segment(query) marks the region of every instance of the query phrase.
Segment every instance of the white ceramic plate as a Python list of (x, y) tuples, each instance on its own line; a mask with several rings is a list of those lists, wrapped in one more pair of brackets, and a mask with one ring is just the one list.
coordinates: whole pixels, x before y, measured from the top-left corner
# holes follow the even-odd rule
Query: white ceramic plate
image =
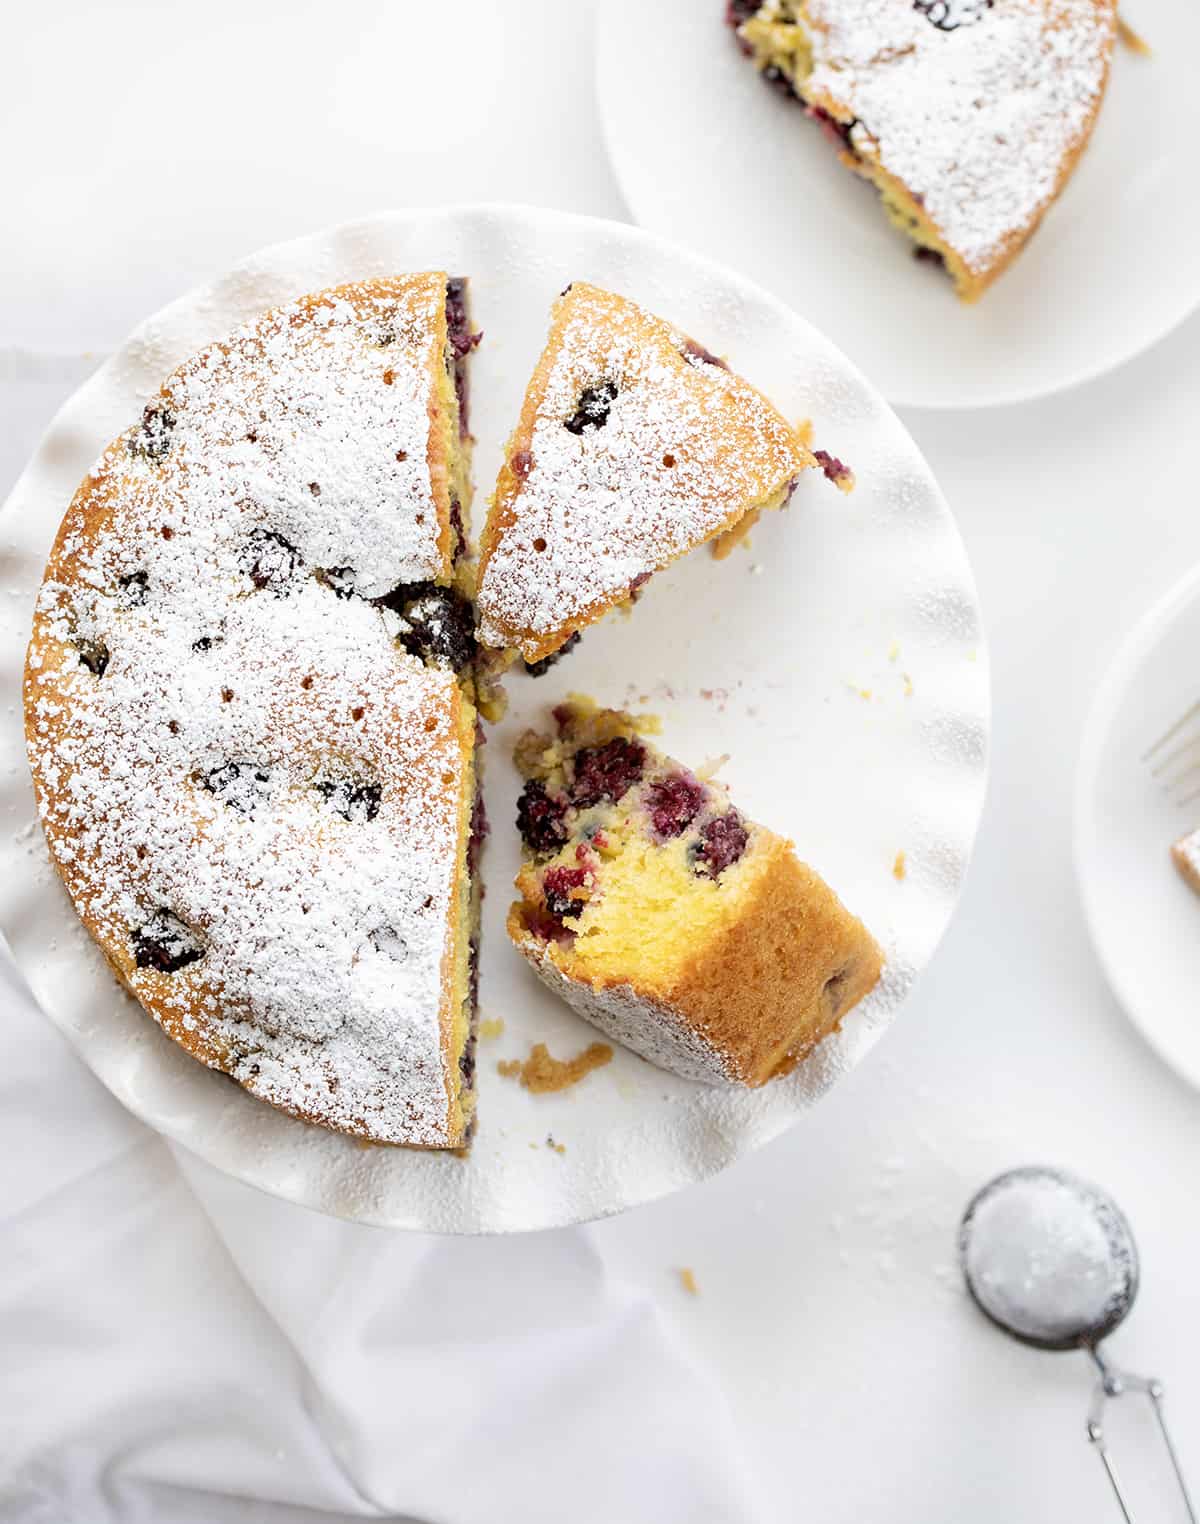
[(869, 187), (841, 167), (821, 132), (760, 80), (722, 22), (723, 0), (608, 0), (597, 7), (599, 99), (611, 156), (628, 203), (640, 224), (733, 264), (819, 324), (896, 404), (962, 408), (1010, 402), (1050, 393), (1112, 369), (1167, 333), (1194, 309), (1200, 297), (1200, 202), (1188, 189), (1194, 178), (1192, 145), (1200, 134), (1200, 92), (1195, 85), (1195, 60), (1200, 49), (1200, 7), (1175, 0), (1131, 0), (1121, 9), (1156, 49), (1149, 60), (1117, 47), (1110, 86), (1091, 145), (1072, 181), (1022, 256), (977, 305), (964, 308), (941, 270), (913, 259), (909, 242), (889, 226)]
[(1200, 1023), (1195, 992), (1200, 988), (1200, 898), (1183, 882), (1169, 856), (1170, 844), (1200, 823), (1200, 797), (1185, 805), (1175, 802), (1189, 790), (1170, 792), (1151, 770), (1177, 744), (1194, 737), (1200, 759), (1200, 722), (1195, 720), (1149, 762), (1145, 754), (1200, 698), (1195, 656), (1200, 647), (1200, 571), (1197, 567), (1153, 608), (1126, 638), (1096, 694), (1084, 736), (1076, 789), (1075, 842), (1077, 871), (1085, 913), (1096, 950), (1115, 995), (1151, 1045), (1183, 1076), (1200, 1088)]
[[(431, 1230), (484, 1231), (541, 1228), (612, 1213), (698, 1180), (781, 1132), (874, 1044), (936, 946), (959, 894), (985, 790), (989, 682), (972, 575), (950, 513), (916, 447), (877, 393), (813, 327), (737, 276), (626, 225), (516, 208), (481, 207), (382, 216), (271, 249), (150, 319), (59, 414), (1, 519), (0, 922), (39, 1000), (104, 1082), (140, 1117), (224, 1170), (278, 1194), (348, 1218)], [(505, 1021), (503, 1037), (480, 1044), (481, 1128), (468, 1160), (366, 1146), (287, 1118), (186, 1058), (116, 986), (51, 871), (34, 814), (21, 736), (19, 678), (33, 599), (55, 529), (80, 476), (176, 362), (266, 306), (349, 277), (431, 267), (469, 274), (484, 341), (473, 362), (472, 411), (481, 499), (487, 491), (545, 332), (552, 297), (574, 277), (624, 291), (727, 355), (792, 417), (813, 417), (819, 441), (858, 470), (859, 489), (847, 498), (819, 477), (801, 483), (790, 510), (755, 529), (751, 547), (718, 564), (705, 552), (655, 579), (631, 618), (609, 620), (543, 679), (511, 678), (509, 716), (488, 735), (486, 796), (495, 831), (487, 852), (481, 1014)], [(570, 688), (661, 714), (664, 746), (695, 762), (726, 752), (734, 796), (746, 810), (792, 836), (887, 947), (887, 981), (799, 1071), (754, 1093), (707, 1088), (671, 1077), (626, 1052), (571, 1091), (537, 1098), (496, 1073), (497, 1059), (523, 1056), (540, 1039), (559, 1057), (576, 1052), (597, 1035), (537, 983), (501, 928), (519, 852), (511, 823), (519, 781), (509, 758), (514, 738)], [(909, 874), (898, 883), (891, 866), (904, 850)]]

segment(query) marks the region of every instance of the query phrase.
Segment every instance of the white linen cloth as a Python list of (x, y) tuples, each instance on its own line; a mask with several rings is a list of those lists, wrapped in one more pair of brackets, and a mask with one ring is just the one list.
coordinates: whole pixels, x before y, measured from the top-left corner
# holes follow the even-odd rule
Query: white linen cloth
[(649, 1297), (611, 1280), (586, 1228), (491, 1239), (443, 1239), (345, 1224), (272, 1199), (214, 1172), (124, 1113), (41, 1015), (5, 953), (0, 968), (5, 1043), (0, 1075), (0, 1519), (5, 1524), (258, 1524), (385, 1517), (440, 1524), (595, 1523), (739, 1524), (763, 1518), (722, 1397), (664, 1326)]

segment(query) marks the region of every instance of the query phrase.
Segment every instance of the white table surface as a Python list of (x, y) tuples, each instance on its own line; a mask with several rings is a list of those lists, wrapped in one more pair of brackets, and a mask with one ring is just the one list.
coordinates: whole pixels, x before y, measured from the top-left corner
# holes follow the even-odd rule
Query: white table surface
[[(976, 570), (991, 642), (995, 698), (992, 788), (969, 886), (941, 952), (884, 1044), (790, 1135), (711, 1182), (650, 1208), (578, 1232), (611, 1280), (649, 1299), (724, 1394), (769, 1519), (1047, 1524), (1112, 1516), (1101, 1472), (1082, 1435), (1089, 1376), (1082, 1356), (1043, 1356), (1007, 1343), (972, 1312), (957, 1282), (953, 1232), (966, 1198), (993, 1173), (1023, 1161), (1061, 1163), (1104, 1183), (1127, 1209), (1143, 1251), (1143, 1293), (1112, 1354), (1164, 1378), (1183, 1453), (1200, 1481), (1200, 1223), (1194, 1181), (1200, 1141), (1200, 1099), (1148, 1051), (1108, 994), (1085, 936), (1072, 873), (1071, 810), (1075, 758), (1090, 695), (1122, 632), (1200, 553), (1192, 441), (1200, 382), (1200, 318), (1124, 369), (1061, 398), (984, 413), (906, 413), (956, 513)], [(543, 0), (457, 1), (458, 36), (440, 6), (347, 4), (331, 7), (213, 2), (198, 10), (144, 5), (26, 7), (6, 19), (6, 50), (17, 65), (0, 98), (3, 212), (0, 222), (0, 490), (6, 492), (71, 383), (147, 311), (265, 243), (382, 207), (501, 197), (614, 217), (627, 216), (605, 159), (591, 86), (589, 8)], [(50, 1063), (72, 1072), (72, 1106), (105, 1114), (108, 1099), (40, 1023), (14, 1018), (8, 1071), (29, 1095)], [(71, 1155), (71, 1114), (48, 1107), (45, 1137), (27, 1136), (33, 1154), (59, 1162)], [(1129, 1418), (1113, 1424), (1135, 1475), (1157, 1462), (1148, 1425)], [(11, 1154), (0, 1161), (0, 1219), (19, 1208), (29, 1169)], [(686, 1296), (674, 1271), (692, 1266), (702, 1294)], [(469, 1275), (471, 1244), (454, 1248)]]

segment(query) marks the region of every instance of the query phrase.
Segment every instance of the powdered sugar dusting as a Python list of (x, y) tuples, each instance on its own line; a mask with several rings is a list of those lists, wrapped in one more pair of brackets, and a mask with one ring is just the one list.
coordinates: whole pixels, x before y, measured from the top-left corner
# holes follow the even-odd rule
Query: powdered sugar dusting
[(633, 586), (786, 485), (812, 460), (785, 421), (758, 392), (676, 331), (625, 299), (578, 282), (561, 298), (546, 354), (531, 386), (532, 422), (513, 442), (517, 486), (511, 495), (499, 490), (494, 514), (511, 517), (498, 542), (484, 553), (479, 591), (480, 638), (491, 647), (519, 643), (520, 631), (533, 632), (524, 654), (536, 653), (537, 638), (568, 631), (589, 613), (627, 597)]
[(1117, 16), (1114, 0), (996, 0), (965, 23), (945, 30), (907, 0), (808, 0), (805, 10), (814, 46), (812, 74), (802, 84), (807, 99), (839, 104), (857, 119), (850, 138), (856, 153), (876, 160), (917, 196), (943, 236), (975, 274), (983, 272), (1053, 199), (1073, 154), (1086, 134), (1104, 89)]
[(1018, 1334), (1046, 1342), (1066, 1342), (1102, 1328), (1106, 1320), (1131, 1300), (1136, 1279), (1136, 1256), (1123, 1219), (1106, 1198), (1087, 1183), (1049, 1169), (1023, 1169), (997, 1179), (977, 1198), (963, 1227), (963, 1267), (973, 1292), (989, 1314)]
[(457, 933), (460, 805), (471, 779), (460, 738), (461, 700), (453, 674), (428, 668), (397, 646), (389, 612), (357, 596), (442, 572), (437, 507), (428, 464), (431, 366), (440, 364), (444, 277), (431, 276), (343, 289), (270, 316), (182, 367), (137, 427), (107, 450), (69, 511), (39, 601), (25, 684), (29, 748), (40, 810), (52, 852), (81, 911), (112, 961), (164, 1027), (260, 1096), (297, 1113), (383, 1142), (451, 1143), (443, 1052), (444, 984)]
[(687, 1079), (713, 1084), (733, 1084), (737, 1078), (724, 1057), (679, 1011), (664, 1003), (652, 1001), (628, 985), (615, 985), (599, 988), (565, 974), (549, 956), (546, 944), (528, 936), (519, 947), (543, 982), (583, 1017), (618, 1042), (652, 1062)]

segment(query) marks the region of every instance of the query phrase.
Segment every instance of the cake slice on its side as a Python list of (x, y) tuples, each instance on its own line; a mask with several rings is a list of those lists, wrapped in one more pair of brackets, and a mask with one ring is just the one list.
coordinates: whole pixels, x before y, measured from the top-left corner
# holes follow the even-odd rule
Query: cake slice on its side
[(888, 217), (917, 243), (917, 251), (944, 263), (964, 301), (975, 300), (1020, 251), (1064, 186), (1087, 144), (1106, 86), (1117, 21), (1116, 0), (761, 0), (727, 0), (727, 20), (769, 84), (800, 101), (838, 148), (842, 162), (876, 186)]
[(752, 513), (785, 504), (801, 471), (817, 463), (796, 432), (767, 399), (702, 346), (622, 296), (576, 281), (556, 302), (548, 341), (525, 395), (519, 422), (508, 444), (481, 541), (478, 586), (480, 643), (501, 652), (516, 650), (530, 666), (540, 664), (612, 607), (628, 602), (650, 575), (702, 543), (724, 534)]
[(555, 709), (556, 736), (524, 736), (516, 760), (528, 779), (518, 805), (518, 825), (527, 852), (508, 919), (509, 935), (546, 983), (584, 1017), (655, 1064), (696, 1080), (759, 1086), (805, 1057), (873, 987), (881, 974), (882, 954), (870, 934), (814, 871), (798, 860), (790, 843), (742, 816), (730, 803), (724, 786), (691, 772), (649, 746), (631, 716), (575, 699)]

